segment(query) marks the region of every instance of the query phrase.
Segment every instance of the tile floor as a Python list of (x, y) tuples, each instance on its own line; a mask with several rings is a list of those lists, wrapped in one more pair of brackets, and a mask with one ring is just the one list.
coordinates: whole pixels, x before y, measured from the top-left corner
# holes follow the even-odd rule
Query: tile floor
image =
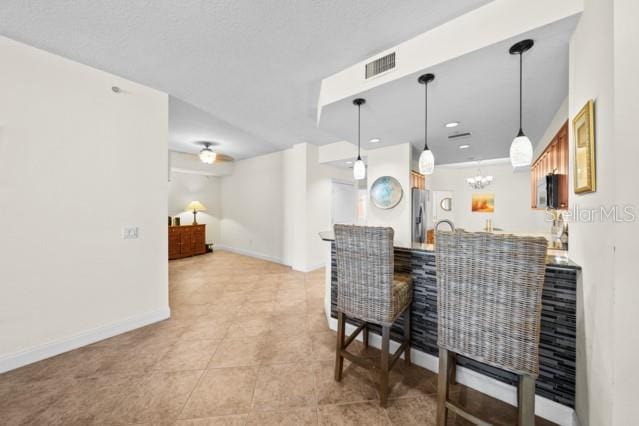
[[(212, 254), (170, 262), (170, 302), (173, 318), (83, 348), (0, 375), (0, 425), (77, 425), (101, 424), (116, 425), (140, 424), (157, 425), (434, 425), (436, 376), (427, 370), (397, 364), (391, 378), (391, 400), (387, 409), (380, 408), (377, 401), (376, 378), (366, 371), (346, 363), (343, 381), (337, 384), (333, 379), (335, 334), (328, 329), (323, 312), (324, 270), (304, 274), (276, 264), (221, 251)], [(512, 407), (459, 386), (455, 397), (476, 413), (498, 424), (514, 424), (516, 412)], [(449, 424), (467, 424), (463, 420), (452, 417)], [(549, 424), (539, 419), (537, 424)]]

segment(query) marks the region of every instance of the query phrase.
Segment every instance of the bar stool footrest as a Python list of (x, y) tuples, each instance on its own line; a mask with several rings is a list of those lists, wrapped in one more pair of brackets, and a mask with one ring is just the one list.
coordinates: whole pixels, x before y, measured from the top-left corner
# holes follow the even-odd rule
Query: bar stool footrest
[(453, 412), (457, 415), (474, 424), (480, 426), (493, 426), (493, 424), (485, 421), (464, 410), (462, 407), (450, 401), (446, 401), (446, 408)]

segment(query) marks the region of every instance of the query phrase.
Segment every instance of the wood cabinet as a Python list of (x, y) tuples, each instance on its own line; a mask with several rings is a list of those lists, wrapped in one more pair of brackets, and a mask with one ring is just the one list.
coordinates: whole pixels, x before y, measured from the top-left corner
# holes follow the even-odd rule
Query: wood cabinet
[(415, 171), (411, 171), (410, 180), (411, 184), (411, 188), (414, 188), (425, 189), (425, 176)]
[(206, 253), (205, 234), (205, 225), (201, 224), (195, 225), (173, 226), (168, 227), (169, 251), (169, 259), (176, 259)]
[(534, 209), (546, 207), (541, 206), (537, 206), (538, 194), (538, 186), (541, 179), (545, 179), (546, 174), (554, 173), (559, 175), (559, 209), (568, 209), (568, 152), (568, 122), (566, 121), (552, 140), (531, 167), (531, 207)]

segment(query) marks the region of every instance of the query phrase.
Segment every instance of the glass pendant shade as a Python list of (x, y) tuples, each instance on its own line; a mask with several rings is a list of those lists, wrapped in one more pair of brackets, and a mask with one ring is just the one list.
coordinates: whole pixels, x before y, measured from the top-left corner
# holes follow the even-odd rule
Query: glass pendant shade
[(208, 164), (212, 164), (216, 159), (216, 153), (207, 147), (207, 148), (202, 149), (199, 154), (199, 157), (202, 162)]
[(423, 150), (419, 158), (419, 169), (420, 173), (425, 175), (432, 174), (434, 170), (434, 157), (431, 150)]
[(359, 180), (365, 179), (366, 175), (366, 170), (365, 165), (363, 160), (359, 159), (354, 163), (353, 169), (353, 173), (354, 179)]
[(521, 131), (518, 136), (515, 138), (511, 144), (510, 151), (510, 158), (511, 164), (513, 168), (519, 168), (528, 166), (532, 163), (533, 155), (533, 149), (532, 144), (528, 137), (523, 134)]

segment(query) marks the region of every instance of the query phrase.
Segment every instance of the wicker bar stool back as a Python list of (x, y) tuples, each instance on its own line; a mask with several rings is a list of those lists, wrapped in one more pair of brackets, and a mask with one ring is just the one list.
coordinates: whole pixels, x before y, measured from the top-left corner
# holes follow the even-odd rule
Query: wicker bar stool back
[[(388, 395), (388, 378), (390, 369), (404, 352), (406, 364), (410, 364), (410, 307), (412, 296), (411, 276), (394, 273), (394, 254), (393, 241), (394, 233), (392, 228), (354, 226), (350, 225), (334, 225), (337, 272), (337, 301), (338, 323), (336, 351), (335, 380), (340, 381), (342, 377), (344, 358), (358, 365), (371, 369), (380, 369), (380, 404), (386, 406)], [(381, 326), (382, 334), (381, 357), (377, 366), (371, 358), (357, 356), (347, 351), (348, 345), (353, 342), (359, 333), (363, 332), (364, 345), (368, 346), (369, 323)], [(402, 344), (393, 354), (389, 354), (391, 326), (404, 312), (403, 335), (398, 337)], [(346, 338), (345, 327), (347, 318), (358, 325), (352, 334)]]
[(471, 233), (458, 230), (454, 232), (438, 232), (436, 236), (436, 270), (438, 290), (438, 336), (439, 358), (437, 425), (445, 425), (448, 409), (476, 424), (486, 424), (448, 399), (449, 384), (454, 382), (455, 353), (519, 375), (518, 396), (518, 420), (520, 425), (534, 425), (534, 408), (535, 382), (539, 369), (539, 345), (542, 291), (544, 282), (547, 241), (542, 237), (523, 237), (485, 233)]

